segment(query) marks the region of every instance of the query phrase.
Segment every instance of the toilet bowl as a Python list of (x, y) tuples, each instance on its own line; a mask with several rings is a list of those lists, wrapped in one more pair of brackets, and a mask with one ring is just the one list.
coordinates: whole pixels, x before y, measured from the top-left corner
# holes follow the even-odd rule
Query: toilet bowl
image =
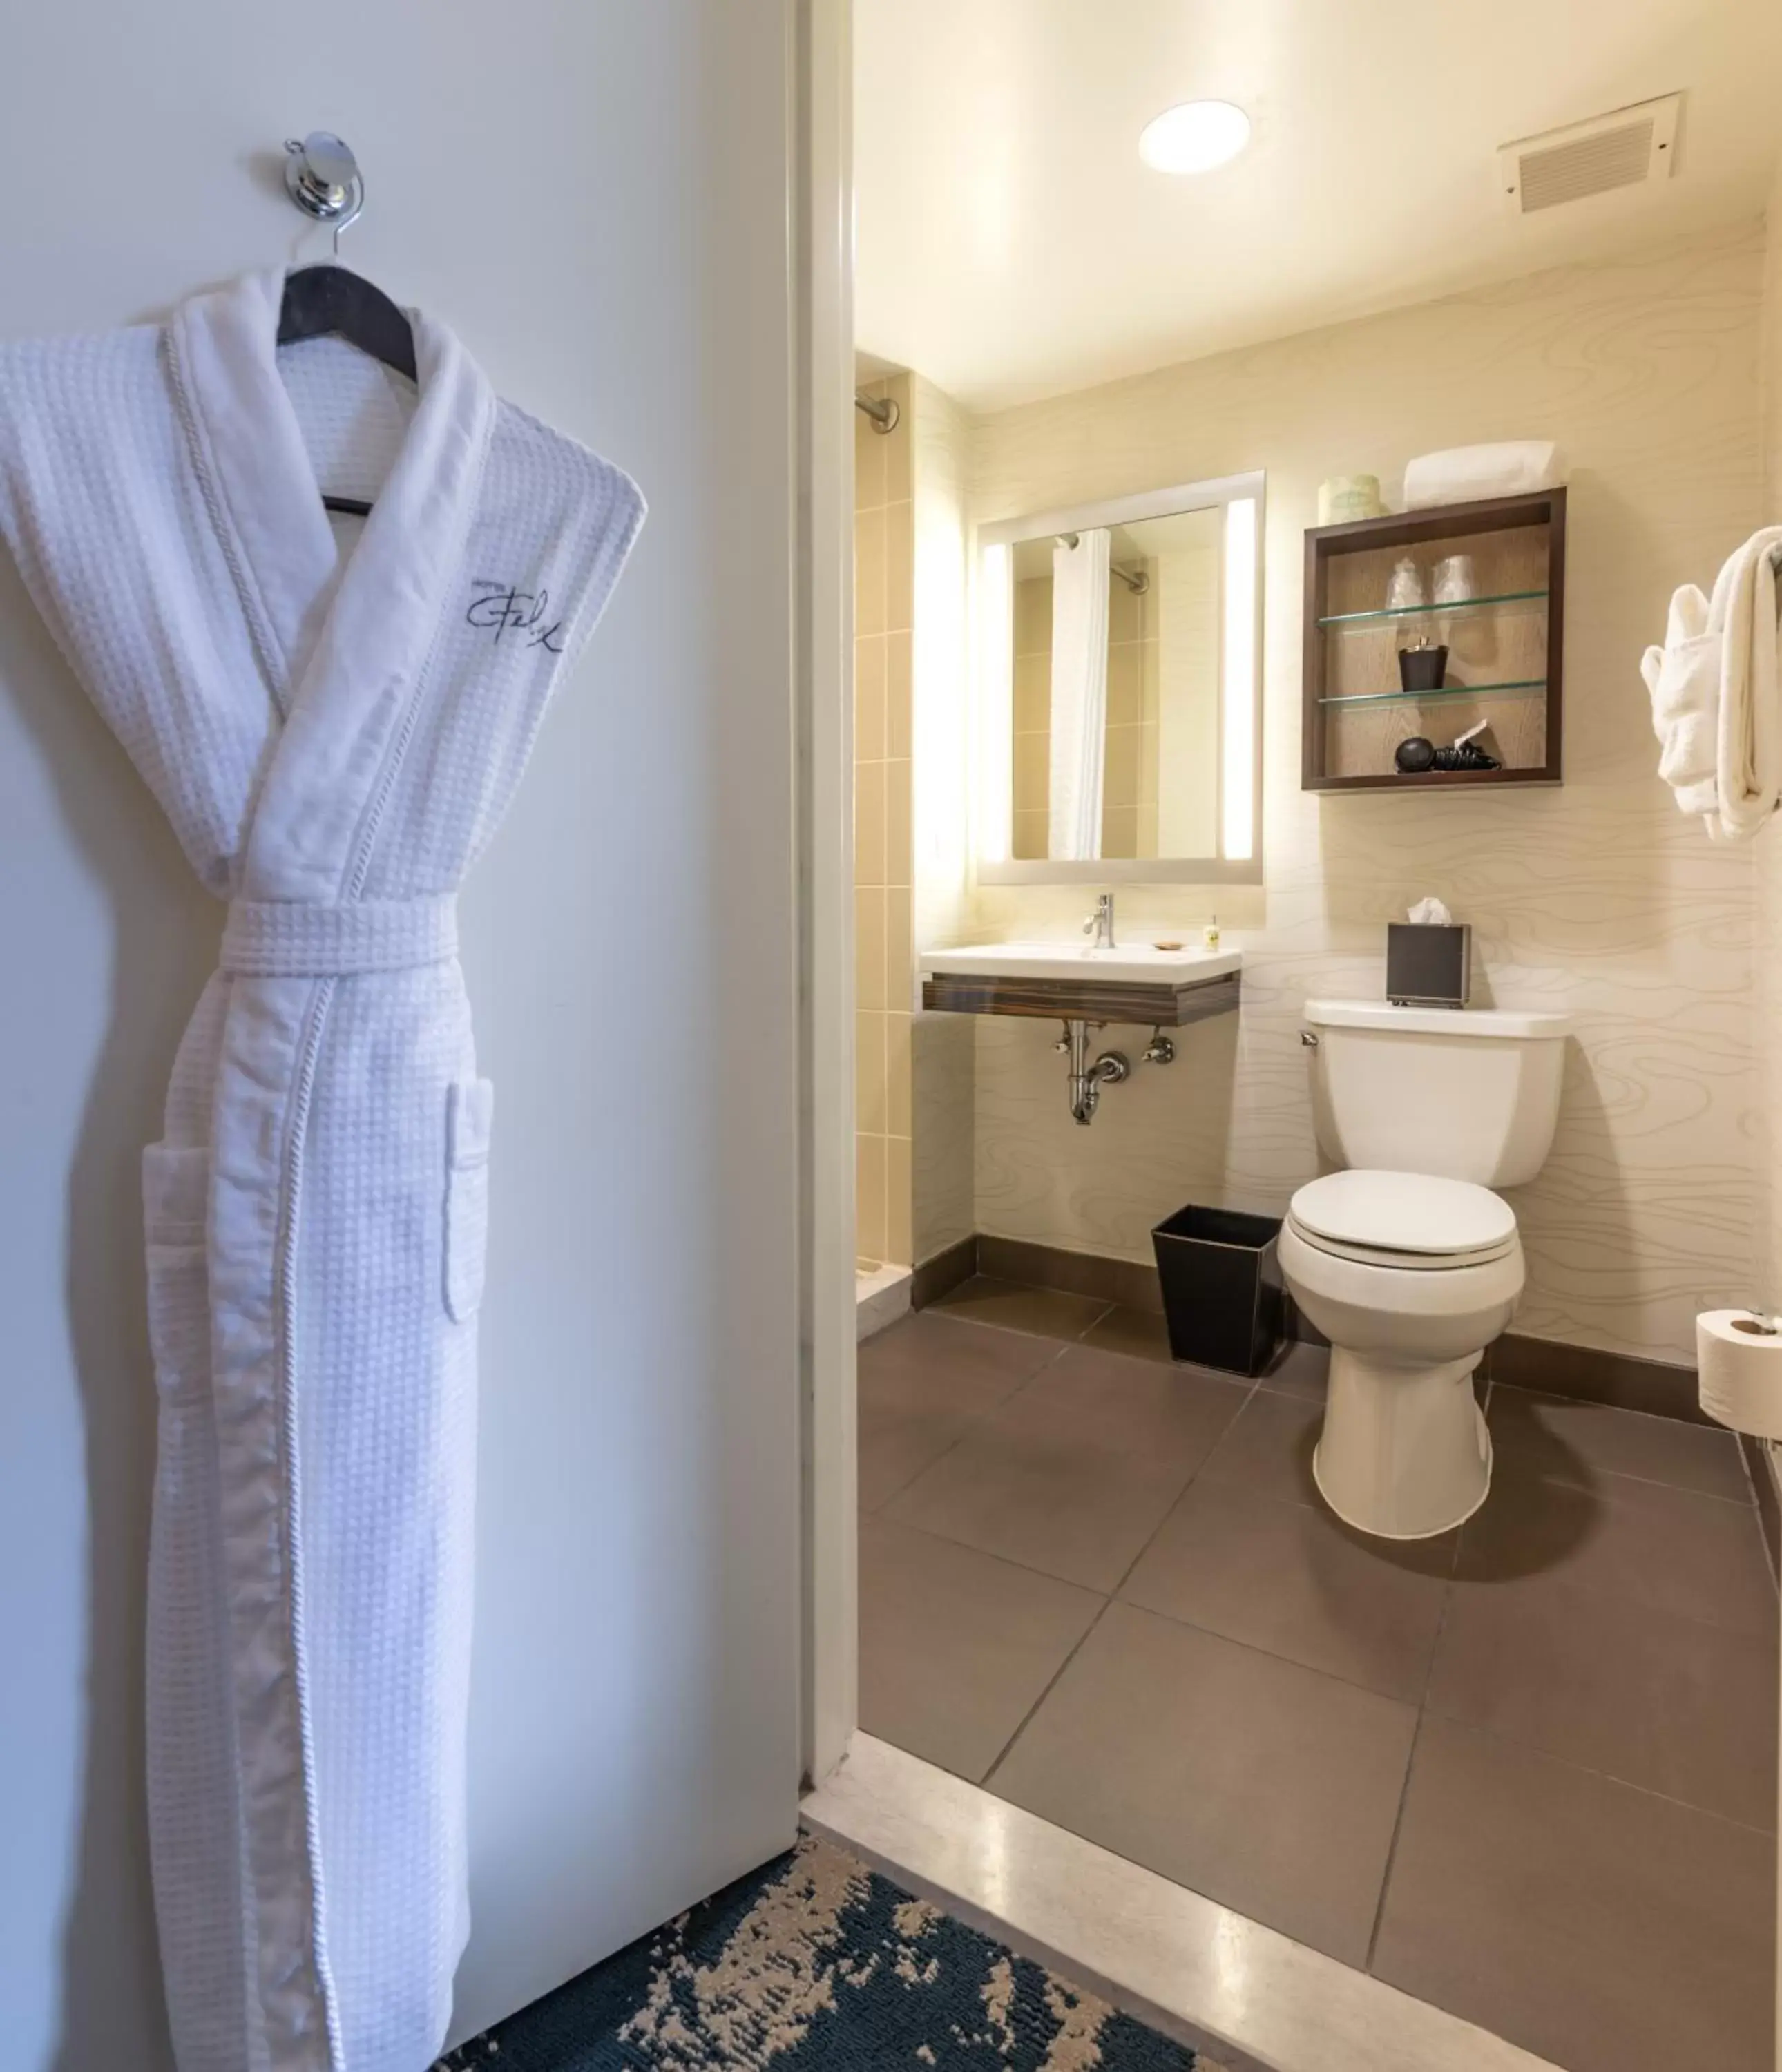
[(1279, 1243), (1280, 1266), (1304, 1315), (1332, 1342), (1325, 1423), (1312, 1465), (1318, 1486), (1329, 1507), (1347, 1523), (1381, 1537), (1416, 1540), (1459, 1524), (1483, 1503), (1489, 1486), (1492, 1449), (1472, 1381), (1484, 1347), (1508, 1325), (1524, 1281), (1524, 1262), (1512, 1211), (1496, 1194), (1472, 1183), (1420, 1174), (1364, 1170), (1339, 1173), (1310, 1183), (1294, 1194)]
[(1305, 1184), (1293, 1195), (1278, 1248), (1283, 1280), (1303, 1314), (1331, 1343), (1327, 1404), (1313, 1470), (1323, 1501), (1350, 1526), (1396, 1540), (1430, 1537), (1459, 1525), (1484, 1502), (1490, 1484), (1492, 1447), (1472, 1379), (1484, 1348), (1509, 1325), (1525, 1281), (1525, 1264), (1514, 1212), (1493, 1189), (1525, 1183), (1543, 1164), (1557, 1125), (1566, 1018), (1545, 1012), (1405, 1008), (1381, 1002), (1311, 1001), (1305, 1008), (1316, 1138), (1327, 1158), (1343, 1169)]

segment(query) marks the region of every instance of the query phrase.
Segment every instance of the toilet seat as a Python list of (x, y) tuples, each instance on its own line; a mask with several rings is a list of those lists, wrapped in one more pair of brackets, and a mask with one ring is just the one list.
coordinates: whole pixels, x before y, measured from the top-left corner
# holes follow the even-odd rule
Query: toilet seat
[(1359, 1169), (1331, 1174), (1302, 1186), (1291, 1198), (1286, 1221), (1297, 1238), (1315, 1252), (1364, 1264), (1417, 1271), (1442, 1271), (1480, 1266), (1506, 1257), (1518, 1248), (1515, 1214), (1498, 1195), (1475, 1183), (1431, 1175)]

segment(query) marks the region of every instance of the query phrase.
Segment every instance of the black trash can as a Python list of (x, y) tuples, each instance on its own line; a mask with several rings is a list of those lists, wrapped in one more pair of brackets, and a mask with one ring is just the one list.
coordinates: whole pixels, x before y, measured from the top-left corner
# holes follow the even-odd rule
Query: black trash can
[(1267, 1369), (1281, 1346), (1286, 1330), (1286, 1303), (1278, 1256), (1280, 1219), (1190, 1204), (1155, 1227), (1153, 1236), (1172, 1358), (1253, 1377)]

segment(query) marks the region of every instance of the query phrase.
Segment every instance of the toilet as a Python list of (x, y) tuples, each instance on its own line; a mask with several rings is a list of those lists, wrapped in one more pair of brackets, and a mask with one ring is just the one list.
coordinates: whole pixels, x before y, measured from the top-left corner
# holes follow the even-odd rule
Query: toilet
[(1340, 1170), (1304, 1185), (1293, 1196), (1278, 1244), (1282, 1277), (1305, 1317), (1331, 1342), (1328, 1396), (1313, 1470), (1324, 1501), (1347, 1524), (1381, 1538), (1418, 1540), (1453, 1528), (1478, 1509), (1489, 1490), (1492, 1445), (1471, 1379), (1484, 1347), (1508, 1326), (1525, 1281), (1524, 1260), (1514, 1212), (1494, 1190), (1529, 1182), (1546, 1159), (1558, 1119), (1567, 1016), (1549, 1013), (1400, 1007), (1381, 1002), (1309, 1001), (1304, 1010), (1318, 1145)]

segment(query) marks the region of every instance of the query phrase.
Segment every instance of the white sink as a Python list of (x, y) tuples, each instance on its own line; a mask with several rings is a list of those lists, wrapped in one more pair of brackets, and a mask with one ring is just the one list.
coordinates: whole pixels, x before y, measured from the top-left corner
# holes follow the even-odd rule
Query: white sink
[(1242, 957), (1237, 949), (1211, 951), (1197, 946), (1165, 950), (1142, 940), (1109, 950), (1056, 942), (1006, 942), (923, 952), (920, 962), (923, 976), (994, 976), (1066, 981), (1183, 985), (1239, 972)]

